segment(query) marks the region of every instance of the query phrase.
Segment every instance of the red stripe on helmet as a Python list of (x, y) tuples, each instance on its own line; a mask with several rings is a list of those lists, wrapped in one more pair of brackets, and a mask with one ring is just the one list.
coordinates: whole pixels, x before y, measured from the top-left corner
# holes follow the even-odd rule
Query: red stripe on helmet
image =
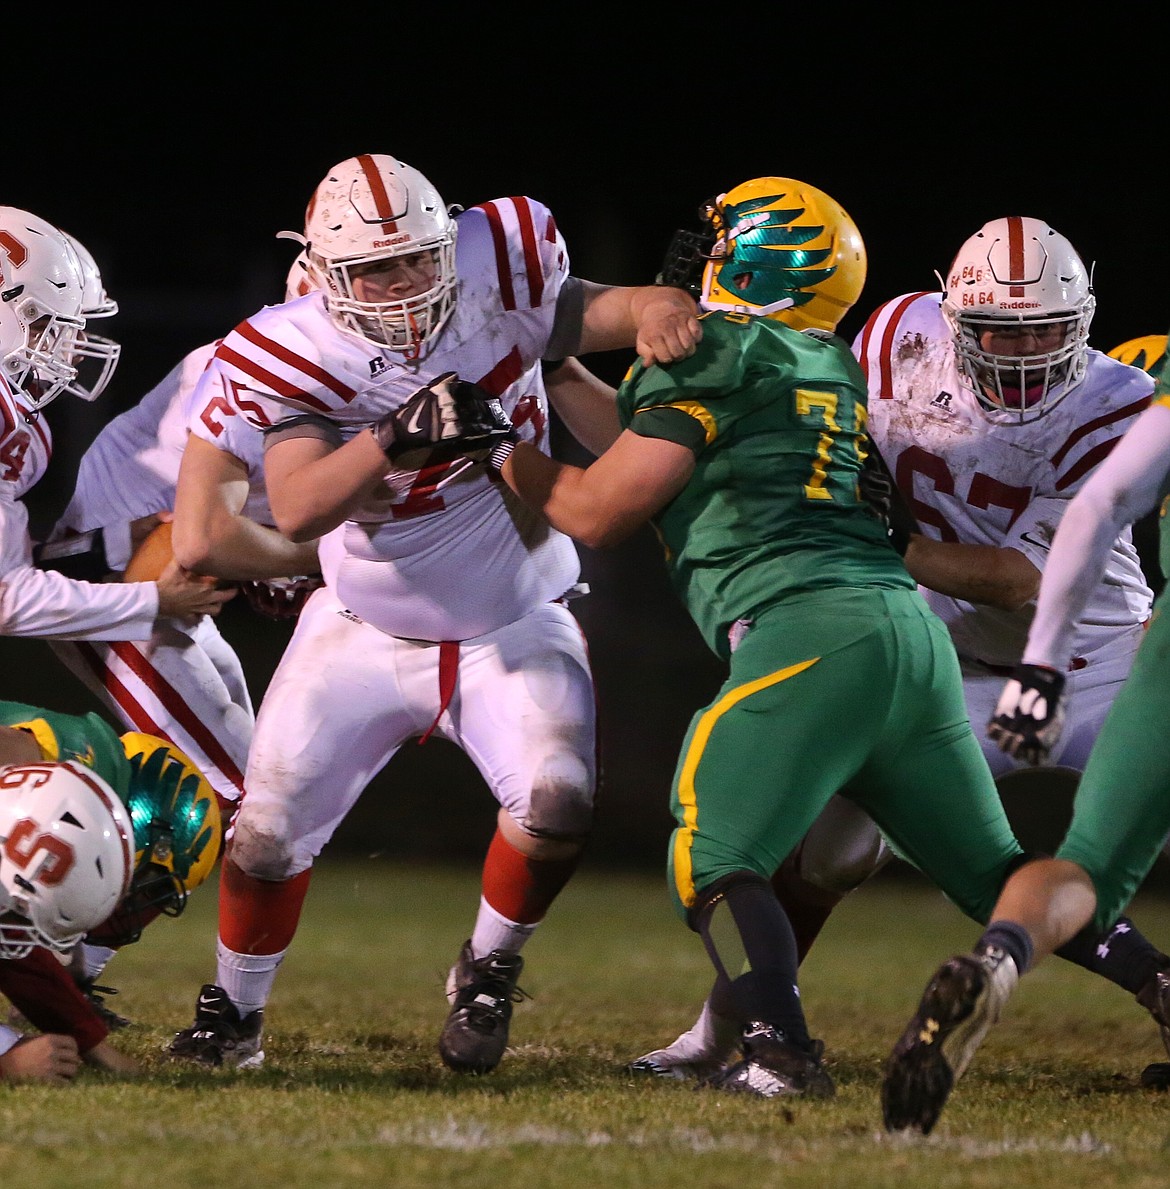
[(358, 163), (370, 187), (378, 216), (382, 221), (383, 233), (390, 234), (397, 231), (395, 216), (383, 178), (371, 155), (364, 154), (357, 157)]

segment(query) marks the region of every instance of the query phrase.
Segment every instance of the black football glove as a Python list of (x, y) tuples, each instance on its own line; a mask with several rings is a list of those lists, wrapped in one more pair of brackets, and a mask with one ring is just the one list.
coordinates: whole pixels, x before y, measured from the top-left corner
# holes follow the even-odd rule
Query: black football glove
[(381, 449), (392, 460), (412, 449), (440, 449), (445, 453), (455, 454), (489, 448), (496, 443), (514, 435), (512, 424), (499, 399), (488, 394), (473, 383), (459, 380), (455, 373), (449, 372), (416, 391), (397, 411), (385, 415), (372, 425), (371, 429)]
[(1064, 674), (1045, 666), (1019, 664), (1005, 686), (986, 733), (1009, 755), (1033, 765), (1043, 764), (1060, 735), (1065, 720), (1061, 699), (1066, 679)]
[(858, 478), (858, 485), (861, 497), (884, 525), (888, 539), (900, 556), (904, 556), (908, 547), (911, 534), (918, 531), (918, 527), (881, 456), (873, 442), (868, 441), (868, 452)]

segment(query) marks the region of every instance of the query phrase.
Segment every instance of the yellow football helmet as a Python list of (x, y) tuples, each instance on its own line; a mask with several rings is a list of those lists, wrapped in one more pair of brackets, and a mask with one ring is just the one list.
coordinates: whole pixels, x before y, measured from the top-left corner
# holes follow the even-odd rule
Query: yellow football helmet
[(863, 240), (853, 220), (837, 202), (818, 188), (789, 178), (765, 177), (747, 181), (708, 203), (702, 212), (714, 231), (714, 241), (703, 270), (699, 302), (702, 308), (767, 317), (799, 330), (833, 331), (860, 295), (866, 279), (867, 258)]
[(219, 855), (223, 836), (221, 816), (215, 792), (185, 753), (164, 739), (135, 731), (120, 736), (132, 772), (126, 799), (133, 829), (135, 853), (131, 889), (110, 918), (89, 935), (91, 940), (114, 947), (136, 942), (144, 927), (158, 915), (177, 916), (184, 910), (189, 894), (207, 879)]
[(1165, 363), (1167, 346), (1167, 335), (1147, 335), (1129, 340), (1117, 346), (1108, 352), (1109, 356), (1124, 363), (1141, 368), (1156, 379), (1160, 377)]

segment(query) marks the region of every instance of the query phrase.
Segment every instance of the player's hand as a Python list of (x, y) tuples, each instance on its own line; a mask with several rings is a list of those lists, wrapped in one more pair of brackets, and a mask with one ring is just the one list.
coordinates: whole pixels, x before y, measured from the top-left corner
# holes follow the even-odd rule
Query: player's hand
[(56, 1034), (44, 1034), (22, 1039), (0, 1057), (0, 1081), (15, 1082), (41, 1082), (63, 1086), (77, 1074), (81, 1060), (74, 1037)]
[(667, 364), (693, 355), (704, 333), (697, 316), (697, 309), (693, 299), (682, 290), (663, 287), (640, 307), (638, 328), (635, 346), (643, 364), (647, 367), (657, 364)]
[(406, 451), (420, 448), (451, 447), (453, 453), (487, 448), (514, 434), (512, 424), (499, 399), (490, 395), (473, 383), (461, 380), (451, 371), (416, 391), (397, 411), (385, 415), (371, 426), (375, 439), (388, 458), (393, 460)]
[(911, 535), (917, 528), (884, 462), (871, 442), (858, 478), (858, 486), (861, 497), (884, 524), (889, 542), (903, 558), (909, 545)]
[(173, 558), (163, 570), (157, 580), (160, 616), (193, 619), (205, 614), (213, 616), (218, 615), (225, 603), (235, 596), (236, 590), (235, 585), (222, 589), (218, 587), (214, 578), (195, 574), (182, 568)]
[(106, 1041), (102, 1041), (84, 1054), (83, 1058), (86, 1064), (113, 1073), (130, 1076), (142, 1073), (139, 1062), (116, 1049)]
[(278, 620), (297, 617), (310, 594), (324, 584), (320, 575), (241, 582), (240, 587), (251, 609), (266, 617)]
[(1020, 664), (1005, 687), (986, 731), (1005, 753), (1033, 765), (1043, 764), (1058, 739), (1064, 723), (1064, 712), (1061, 699), (1066, 680), (1064, 674), (1045, 666)]

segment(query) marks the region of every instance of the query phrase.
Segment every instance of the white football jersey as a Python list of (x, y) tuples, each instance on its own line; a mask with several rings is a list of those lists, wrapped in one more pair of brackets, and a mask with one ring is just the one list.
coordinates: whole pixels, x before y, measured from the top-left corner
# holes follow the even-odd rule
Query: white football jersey
[(55, 572), (41, 570), (34, 566), (27, 509), (21, 499), (44, 474), (52, 454), (52, 437), (44, 414), (33, 413), (25, 395), (0, 379), (0, 635), (69, 639), (144, 639), (150, 636), (158, 605), (157, 589), (153, 583), (107, 584), (75, 581)]
[[(951, 331), (941, 311), (939, 293), (907, 294), (881, 305), (871, 316), (852, 346), (868, 379), (870, 432), (925, 534), (936, 539), (1019, 549), (1042, 573), (1057, 525), (1072, 497), (1149, 402), (1154, 383), (1146, 373), (1091, 349), (1085, 380), (1050, 413), (1025, 425), (983, 409), (957, 368)], [(1153, 594), (1146, 582), (1128, 528), (1114, 543), (1104, 577), (1079, 620), (1071, 666), (1115, 637), (1118, 629), (1140, 625), (1149, 616)], [(1035, 603), (1015, 612), (971, 603), (923, 590), (932, 607), (948, 625), (960, 656), (990, 665), (1010, 667), (1021, 659)]]
[[(348, 438), (404, 404), (421, 387), (450, 372), (500, 398), (521, 437), (548, 450), (548, 406), (539, 366), (552, 332), (557, 297), (569, 272), (566, 247), (546, 206), (520, 196), (490, 201), (458, 215), (456, 307), (450, 322), (417, 360), (338, 329), (318, 292), (261, 310), (227, 335), (195, 389), (190, 431), (213, 441), (208, 419), (227, 426), (235, 417), (261, 429), (302, 413), (324, 414)], [(426, 452), (404, 455), (386, 478), (386, 497), (324, 537), (319, 549), (324, 577), (350, 612), (392, 636), (422, 640), (463, 640), (492, 631), (565, 594), (577, 580), (580, 567), (574, 543), (516, 500), (503, 482), (491, 478), (482, 462), (462, 457), (434, 462)]]
[[(197, 381), (214, 354), (218, 340), (191, 350), (167, 375), (136, 404), (106, 423), (82, 456), (72, 497), (50, 536), (50, 541), (100, 528), (105, 529), (107, 559), (112, 569), (123, 569), (130, 554), (129, 522), (174, 508), (177, 480), (188, 433), (192, 397)], [(263, 440), (258, 430), (246, 424), (233, 427), (234, 432), (215, 435), (214, 409), (207, 414), (215, 443), (242, 460), (248, 468), (250, 490), (242, 515), (271, 526), (272, 522), (263, 479)]]

